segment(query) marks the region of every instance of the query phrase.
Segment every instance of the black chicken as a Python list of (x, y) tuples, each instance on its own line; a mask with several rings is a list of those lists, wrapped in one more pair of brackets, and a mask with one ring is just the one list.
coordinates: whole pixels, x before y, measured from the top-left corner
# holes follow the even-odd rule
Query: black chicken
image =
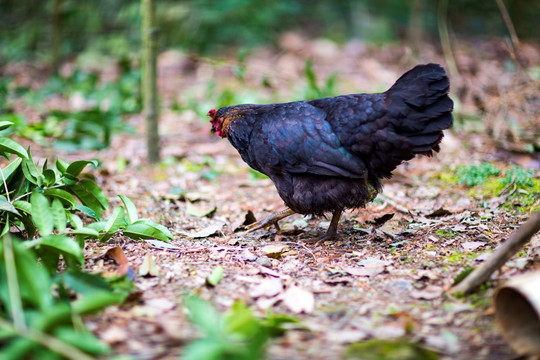
[(412, 159), (416, 154), (432, 156), (432, 151), (438, 152), (444, 129), (448, 129), (452, 124), (453, 101), (448, 97), (449, 81), (443, 68), (436, 64), (418, 65), (403, 75), (387, 92), (376, 94), (354, 94), (314, 100), (264, 105), (238, 105), (209, 110), (208, 114), (211, 118), (212, 132), (227, 138), (238, 151), (244, 161), (256, 170), (268, 176), (274, 183), (280, 196), (289, 208), (251, 225), (251, 230), (266, 227), (294, 213), (320, 215), (329, 212), (334, 214), (326, 234), (320, 239), (331, 239), (335, 237), (340, 216), (345, 209), (362, 207), (374, 199), (382, 187), (381, 178), (391, 178), (391, 173), (401, 162)]

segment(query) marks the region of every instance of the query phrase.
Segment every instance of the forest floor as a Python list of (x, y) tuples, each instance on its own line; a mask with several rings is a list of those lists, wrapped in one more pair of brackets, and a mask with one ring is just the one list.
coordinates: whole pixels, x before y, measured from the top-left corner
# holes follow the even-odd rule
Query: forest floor
[[(117, 193), (131, 197), (142, 215), (167, 226), (176, 237), (169, 243), (132, 240), (118, 236), (104, 243), (89, 242), (85, 251), (87, 268), (94, 272), (110, 272), (118, 266), (103, 255), (112, 247), (121, 247), (131, 267), (138, 275), (144, 260), (153, 264), (151, 274), (135, 276), (137, 294), (133, 300), (85, 319), (89, 328), (112, 347), (115, 354), (141, 359), (177, 359), (189, 342), (200, 336), (187, 317), (183, 298), (193, 293), (210, 302), (223, 314), (239, 299), (259, 315), (286, 314), (299, 320), (269, 344), (269, 359), (341, 359), (349, 344), (370, 339), (388, 339), (418, 343), (439, 353), (443, 359), (511, 359), (516, 357), (496, 328), (492, 295), (499, 284), (518, 274), (539, 268), (540, 242), (538, 237), (491, 278), (490, 283), (471, 296), (456, 299), (447, 293), (459, 273), (484, 261), (529, 215), (540, 202), (510, 182), (500, 185), (515, 164), (530, 170), (538, 182), (540, 165), (539, 157), (526, 151), (538, 128), (538, 93), (535, 108), (525, 110), (515, 105), (518, 95), (528, 99), (531, 84), (538, 90), (538, 84), (507, 64), (512, 58), (496, 43), (477, 50), (473, 44), (455, 53), (458, 74), (450, 73), (453, 98), (457, 101), (455, 128), (446, 132), (440, 152), (431, 158), (419, 157), (399, 166), (379, 197), (365, 208), (343, 214), (337, 241), (310, 242), (325, 230), (329, 220), (295, 215), (281, 221), (281, 233), (272, 228), (246, 234), (241, 227), (252, 212), (258, 219), (285, 208), (271, 181), (250, 170), (228, 142), (209, 134), (210, 126), (204, 114), (228, 97), (239, 103), (298, 100), (310, 90), (304, 71), (306, 59), (312, 59), (320, 86), (342, 93), (384, 91), (405, 71), (420, 62), (445, 62), (436, 49), (426, 46), (419, 56), (400, 46), (373, 48), (354, 41), (342, 47), (324, 40), (306, 41), (293, 34), (285, 35), (278, 49), (260, 49), (249, 54), (244, 61), (196, 59), (171, 50), (160, 56), (160, 89), (163, 101), (160, 127), (163, 162), (151, 168), (145, 164), (144, 118), (136, 116), (127, 120), (136, 127), (138, 135), (114, 134), (110, 148), (101, 151), (58, 155), (68, 159), (97, 157), (103, 166), (94, 172), (114, 205)], [(457, 170), (467, 165), (480, 166), (487, 161), (502, 171), (477, 186), (465, 186)], [(539, 49), (531, 46), (522, 51), (524, 61), (538, 61)], [(220, 266), (224, 277), (214, 285), (208, 285), (208, 277)], [(521, 124), (517, 136), (506, 122), (509, 117)], [(34, 157), (50, 155), (50, 150), (33, 148)], [(336, 86), (326, 80), (336, 72)]]

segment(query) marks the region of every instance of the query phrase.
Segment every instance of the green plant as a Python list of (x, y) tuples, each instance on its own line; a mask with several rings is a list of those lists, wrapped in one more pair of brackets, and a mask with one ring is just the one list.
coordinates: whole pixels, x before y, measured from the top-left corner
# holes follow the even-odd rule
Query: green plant
[(516, 165), (512, 165), (510, 169), (504, 171), (505, 176), (503, 179), (499, 180), (505, 185), (515, 184), (518, 188), (533, 187), (534, 185), (534, 171), (530, 170), (530, 171)]
[[(487, 196), (497, 196), (503, 193), (507, 195), (507, 200), (503, 206), (510, 210), (516, 210), (522, 212), (534, 212), (540, 205), (539, 199), (540, 191), (540, 179), (536, 178), (534, 172), (515, 165), (502, 170), (489, 163), (483, 163), (480, 165), (475, 165), (461, 166), (455, 171), (456, 177), (448, 177), (448, 181), (454, 181), (472, 188), (469, 192), (474, 196), (478, 195)], [(475, 187), (482, 184), (481, 188)]]
[[(96, 339), (84, 326), (79, 316), (102, 309), (106, 305), (122, 303), (132, 289), (130, 281), (124, 278), (103, 279), (99, 276), (85, 273), (80, 270), (84, 263), (83, 248), (86, 239), (108, 240), (112, 235), (121, 234), (136, 239), (155, 238), (166, 241), (172, 237), (171, 233), (163, 226), (147, 219), (139, 219), (135, 206), (127, 197), (119, 195), (123, 205), (115, 209), (109, 219), (101, 220), (109, 205), (104, 193), (95, 182), (92, 176), (82, 172), (89, 165), (97, 165), (96, 161), (79, 160), (69, 164), (59, 159), (55, 164), (35, 163), (30, 152), (9, 138), (0, 135), (0, 155), (12, 161), (0, 170), (0, 294), (0, 354), (2, 359), (34, 358), (58, 358), (57, 354), (70, 359), (87, 359), (89, 355), (102, 355), (108, 351), (108, 347)], [(3, 120), (0, 124), (0, 130), (6, 130), (12, 123)], [(80, 213), (85, 215), (87, 225), (83, 224)], [(20, 241), (21, 236), (29, 241)], [(59, 268), (66, 270), (58, 274)]]
[(458, 178), (458, 183), (461, 185), (465, 185), (469, 187), (485, 184), (486, 180), (491, 176), (498, 176), (502, 171), (496, 167), (492, 164), (484, 162), (479, 165), (470, 165), (460, 166), (456, 171), (456, 175)]
[(313, 62), (310, 60), (306, 60), (304, 72), (307, 83), (307, 87), (303, 99), (309, 100), (321, 98), (326, 97), (336, 96), (338, 92), (337, 89), (337, 73), (334, 73), (328, 77), (321, 87), (318, 83), (317, 77), (313, 69)]
[(450, 229), (446, 228), (447, 229), (439, 229), (434, 233), (437, 235), (444, 238), (453, 238), (455, 235), (456, 237), (456, 232), (455, 232)]
[(190, 321), (203, 333), (203, 337), (193, 342), (187, 346), (182, 357), (183, 360), (201, 359), (208, 360), (223, 360), (227, 359), (250, 360), (258, 360), (264, 357), (267, 342), (273, 337), (280, 336), (285, 332), (283, 324), (297, 322), (294, 318), (276, 315), (269, 315), (263, 319), (257, 319), (246, 305), (239, 301), (235, 302), (229, 311), (222, 316), (217, 311), (212, 305), (195, 296), (185, 297), (185, 304), (189, 312)]
[(370, 339), (372, 340), (354, 343), (348, 346), (345, 351), (344, 358), (346, 359), (385, 360), (434, 360), (439, 359), (439, 355), (433, 351), (416, 342), (409, 341), (404, 339), (393, 340), (377, 339)]
[(60, 94), (77, 100), (79, 109), (74, 111), (56, 110), (50, 110), (43, 120), (26, 125), (24, 119), (18, 119), (17, 123), (23, 122), (15, 128), (21, 135), (41, 144), (46, 144), (48, 138), (54, 138), (53, 146), (64, 151), (99, 149), (105, 148), (109, 145), (112, 134), (123, 132), (132, 132), (133, 128), (123, 121), (124, 115), (140, 112), (141, 108), (141, 100), (139, 91), (140, 71), (127, 71), (116, 81), (100, 84), (98, 74), (79, 71), (75, 71), (70, 77), (52, 76), (46, 84), (36, 92), (27, 90), (25, 96), (26, 102), (35, 107), (41, 107), (45, 99), (52, 95)]

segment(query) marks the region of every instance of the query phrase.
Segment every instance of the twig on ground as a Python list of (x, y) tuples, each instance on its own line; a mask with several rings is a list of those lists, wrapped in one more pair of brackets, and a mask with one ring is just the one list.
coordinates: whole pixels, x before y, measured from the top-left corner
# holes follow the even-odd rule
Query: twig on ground
[(298, 245), (302, 247), (312, 256), (315, 261), (317, 260), (317, 258), (311, 249), (310, 249), (301, 242), (295, 242), (287, 241), (286, 244), (291, 244)]
[(401, 205), (395, 201), (383, 194), (379, 193), (378, 196), (380, 199), (386, 202), (396, 209), (396, 210), (400, 212), (408, 215), (413, 216), (413, 215), (409, 209)]
[(494, 271), (498, 269), (525, 245), (540, 228), (540, 209), (530, 216), (529, 220), (520, 226), (517, 230), (513, 232), (508, 240), (497, 250), (479, 267), (469, 274), (466, 278), (451, 289), (450, 293), (454, 295), (462, 293), (466, 294), (472, 291), (488, 279)]

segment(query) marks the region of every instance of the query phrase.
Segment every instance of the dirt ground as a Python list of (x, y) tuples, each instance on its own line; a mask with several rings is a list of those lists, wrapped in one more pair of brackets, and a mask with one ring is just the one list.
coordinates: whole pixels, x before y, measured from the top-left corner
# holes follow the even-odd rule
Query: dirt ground
[[(149, 253), (156, 265), (155, 276), (136, 276), (135, 282), (139, 295), (134, 300), (87, 319), (87, 325), (119, 355), (130, 355), (137, 359), (176, 359), (186, 344), (198, 336), (186, 316), (182, 300), (184, 295), (194, 293), (212, 302), (222, 313), (240, 299), (262, 316), (270, 309), (299, 318), (300, 322), (270, 344), (268, 359), (340, 359), (347, 344), (366, 339), (403, 339), (417, 341), (441, 353), (443, 359), (511, 359), (516, 357), (497, 331), (491, 297), (497, 285), (515, 275), (538, 267), (538, 247), (529, 246), (494, 275), (489, 287), (463, 299), (446, 294), (458, 274), (468, 267), (480, 264), (529, 214), (503, 208), (504, 198), (472, 195), (468, 189), (445, 180), (444, 174), (454, 171), (460, 165), (491, 161), (506, 166), (512, 162), (537, 169), (537, 159), (520, 150), (528, 140), (526, 130), (518, 143), (505, 134), (505, 123), (492, 130), (485, 127), (485, 119), (499, 119), (502, 112), (520, 111), (508, 97), (504, 110), (494, 105), (497, 93), (490, 90), (496, 80), (502, 88), (528, 91), (527, 82), (504, 67), (506, 56), (496, 44), (468, 55), (465, 46), (454, 54), (461, 74), (449, 74), (457, 113), (473, 114), (482, 120), (467, 122), (467, 115), (460, 116), (454, 129), (446, 132), (441, 152), (432, 158), (420, 157), (400, 166), (377, 200), (363, 209), (347, 212), (342, 217), (337, 241), (312, 242), (328, 225), (328, 219), (306, 218), (298, 214), (281, 221), (281, 233), (272, 228), (246, 234), (240, 229), (250, 210), (258, 219), (284, 208), (271, 181), (253, 174), (228, 142), (210, 135), (208, 119), (200, 114), (216, 105), (217, 100), (208, 95), (208, 82), (214, 79), (217, 89), (234, 91), (239, 102), (296, 100), (306, 83), (303, 74), (305, 60), (311, 58), (320, 81), (337, 72), (340, 93), (384, 91), (403, 72), (418, 62), (446, 62), (435, 48), (427, 46), (420, 56), (400, 46), (373, 48), (355, 41), (340, 47), (323, 39), (309, 42), (293, 34), (284, 36), (279, 49), (260, 49), (246, 57), (244, 81), (239, 81), (231, 69), (237, 65), (233, 57), (220, 63), (171, 51), (160, 55), (160, 89), (163, 101), (161, 123), (163, 164), (151, 168), (145, 165), (145, 141), (142, 135), (116, 135), (110, 148), (95, 154), (104, 164), (97, 178), (107, 191), (112, 207), (119, 204), (116, 193), (132, 198), (143, 215), (168, 227), (176, 237), (168, 244), (115, 237), (106, 243), (89, 243), (85, 250), (88, 270), (108, 271), (116, 265), (102, 256), (110, 247), (121, 246), (136, 274)], [(219, 264), (224, 270), (224, 278), (214, 287), (205, 286), (206, 279)], [(196, 105), (182, 111), (169, 110), (172, 103), (186, 104), (190, 101)], [(140, 116), (129, 119), (143, 135), (143, 120)], [(539, 54), (535, 47), (521, 53), (533, 58)], [(536, 126), (524, 115), (523, 129)], [(262, 76), (270, 79), (270, 86), (260, 86)], [(467, 128), (479, 123), (480, 131)], [(119, 168), (119, 157), (127, 166)]]

